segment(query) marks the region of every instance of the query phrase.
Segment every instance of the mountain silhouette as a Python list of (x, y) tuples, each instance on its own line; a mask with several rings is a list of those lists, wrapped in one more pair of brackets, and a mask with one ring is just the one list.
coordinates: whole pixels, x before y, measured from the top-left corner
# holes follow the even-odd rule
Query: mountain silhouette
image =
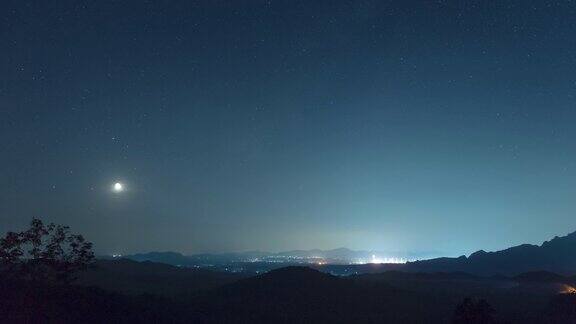
[(113, 260), (99, 260), (87, 271), (79, 274), (77, 283), (83, 286), (96, 286), (111, 291), (131, 295), (136, 295), (144, 293), (158, 295), (167, 297), (186, 294), (194, 294), (195, 292), (214, 288), (233, 282), (244, 277), (243, 275), (223, 272), (219, 272), (202, 269), (178, 267), (167, 264), (147, 261), (139, 262), (126, 259), (117, 259)]
[(440, 258), (411, 262), (407, 263), (401, 270), (410, 271), (434, 272), (437, 271), (460, 271), (473, 274), (490, 275), (502, 274), (507, 275), (516, 275), (524, 272), (539, 271), (547, 271), (565, 275), (576, 275), (576, 231), (562, 237), (556, 237), (539, 245), (523, 244), (503, 250), (492, 252), (480, 250), (467, 257), (463, 256), (456, 258)]
[[(524, 244), (493, 252), (487, 252), (483, 250), (476, 251), (468, 256), (452, 257), (444, 257), (408, 262), (404, 264), (369, 264), (353, 265), (338, 262), (337, 260), (348, 260), (363, 258), (369, 261), (372, 257), (369, 251), (355, 251), (344, 248), (329, 250), (297, 250), (275, 253), (257, 251), (215, 254), (198, 254), (189, 256), (174, 252), (153, 252), (126, 256), (126, 258), (137, 261), (149, 261), (184, 266), (225, 265), (235, 262), (243, 262), (274, 256), (286, 257), (286, 260), (291, 260), (288, 256), (299, 258), (325, 258), (332, 261), (336, 260), (334, 264), (320, 266), (310, 265), (320, 270), (331, 273), (376, 273), (393, 270), (412, 272), (464, 272), (477, 275), (490, 276), (498, 275), (513, 276), (521, 273), (537, 271), (546, 271), (566, 275), (576, 275), (576, 231), (565, 236), (554, 238), (540, 245)], [(269, 264), (277, 268), (287, 265), (279, 262)]]

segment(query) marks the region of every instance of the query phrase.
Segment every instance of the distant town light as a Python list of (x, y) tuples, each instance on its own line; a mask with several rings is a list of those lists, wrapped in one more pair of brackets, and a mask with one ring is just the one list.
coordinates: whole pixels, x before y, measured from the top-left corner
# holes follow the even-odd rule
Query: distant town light
[(565, 294), (576, 294), (576, 288), (573, 287), (565, 284), (562, 287), (562, 291), (561, 289), (560, 293)]
[(359, 262), (361, 263), (365, 263), (382, 264), (403, 264), (407, 262), (407, 260), (403, 258), (387, 257), (382, 258), (375, 256), (377, 255), (372, 255), (372, 256), (371, 260), (363, 262)]

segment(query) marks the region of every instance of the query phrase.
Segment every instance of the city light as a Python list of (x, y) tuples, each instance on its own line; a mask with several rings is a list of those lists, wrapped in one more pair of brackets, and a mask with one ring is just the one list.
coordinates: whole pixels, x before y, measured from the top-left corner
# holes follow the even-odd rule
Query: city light
[(367, 263), (376, 264), (403, 264), (407, 262), (408, 262), (408, 260), (404, 258), (392, 257), (379, 257), (375, 255), (372, 255), (371, 259), (367, 260), (361, 260), (357, 263), (360, 264), (369, 264)]

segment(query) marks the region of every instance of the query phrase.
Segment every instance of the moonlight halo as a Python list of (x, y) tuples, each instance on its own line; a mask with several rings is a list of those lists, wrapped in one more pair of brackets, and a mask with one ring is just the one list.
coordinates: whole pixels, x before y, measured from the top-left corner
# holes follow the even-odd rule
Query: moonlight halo
[(112, 186), (112, 191), (116, 193), (119, 193), (124, 191), (124, 185), (120, 182), (115, 182)]

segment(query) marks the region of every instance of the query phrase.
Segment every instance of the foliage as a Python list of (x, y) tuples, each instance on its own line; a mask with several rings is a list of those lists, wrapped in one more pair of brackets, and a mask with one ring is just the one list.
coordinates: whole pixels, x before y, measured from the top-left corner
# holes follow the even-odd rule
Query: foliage
[(32, 219), (30, 228), (22, 232), (8, 232), (5, 237), (0, 239), (0, 270), (3, 277), (52, 283), (68, 283), (72, 280), (75, 272), (86, 269), (93, 260), (92, 243), (88, 242), (80, 235), (70, 233), (69, 227), (51, 223), (46, 226), (40, 219)]

